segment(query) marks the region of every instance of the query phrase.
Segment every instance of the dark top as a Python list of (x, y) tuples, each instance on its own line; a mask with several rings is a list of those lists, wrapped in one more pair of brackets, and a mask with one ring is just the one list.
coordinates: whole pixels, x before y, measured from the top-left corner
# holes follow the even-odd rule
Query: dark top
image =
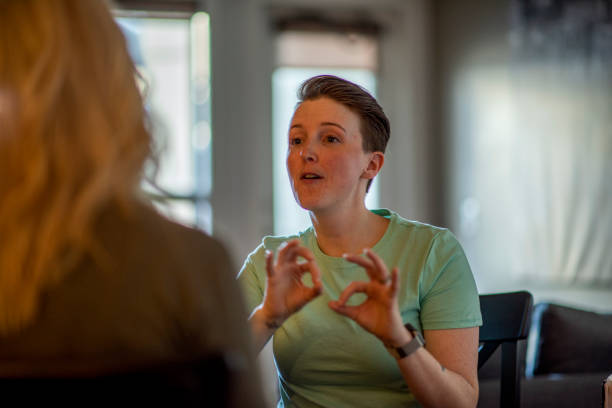
[(169, 221), (147, 206), (139, 206), (128, 214), (113, 205), (104, 211), (95, 224), (95, 231), (100, 247), (95, 257), (87, 256), (59, 283), (42, 294), (38, 312), (34, 320), (20, 332), (0, 336), (0, 371), (13, 371), (26, 367), (61, 361), (119, 362), (157, 360), (182, 360), (216, 351), (231, 352), (250, 379), (235, 390), (238, 397), (250, 402), (242, 406), (259, 406), (260, 395), (243, 303), (226, 250), (220, 243), (203, 233)]

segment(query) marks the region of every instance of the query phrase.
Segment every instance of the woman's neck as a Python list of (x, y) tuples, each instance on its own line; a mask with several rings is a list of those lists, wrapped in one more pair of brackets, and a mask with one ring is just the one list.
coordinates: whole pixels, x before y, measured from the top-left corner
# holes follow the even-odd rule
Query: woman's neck
[(364, 207), (351, 211), (337, 211), (333, 213), (312, 213), (310, 214), (319, 247), (323, 253), (330, 256), (339, 257), (345, 254), (354, 254), (363, 252), (364, 249), (373, 247), (382, 237), (386, 231), (389, 221), (388, 219), (377, 215), (368, 210)]

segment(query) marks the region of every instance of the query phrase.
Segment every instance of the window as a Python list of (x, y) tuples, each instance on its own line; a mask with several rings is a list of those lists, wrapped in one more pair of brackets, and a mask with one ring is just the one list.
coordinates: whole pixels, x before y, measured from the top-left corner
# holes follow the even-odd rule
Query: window
[(161, 211), (177, 221), (212, 232), (212, 211), (209, 201), (212, 186), (211, 159), (210, 91), (209, 32), (209, 19), (206, 13), (198, 12), (187, 18), (155, 18), (126, 15), (120, 15), (117, 19), (126, 36), (130, 52), (144, 80), (143, 90), (153, 129), (154, 146), (158, 157), (158, 168), (155, 173), (152, 165), (147, 168), (147, 175), (154, 183), (143, 182), (144, 189), (154, 198), (155, 204)]

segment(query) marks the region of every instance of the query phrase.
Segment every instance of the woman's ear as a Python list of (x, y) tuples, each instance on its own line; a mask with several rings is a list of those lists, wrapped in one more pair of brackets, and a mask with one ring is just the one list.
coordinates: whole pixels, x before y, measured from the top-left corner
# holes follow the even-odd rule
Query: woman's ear
[(362, 177), (368, 179), (372, 179), (378, 174), (382, 167), (384, 163), (384, 153), (378, 151), (368, 153), (370, 156), (366, 169), (362, 172)]

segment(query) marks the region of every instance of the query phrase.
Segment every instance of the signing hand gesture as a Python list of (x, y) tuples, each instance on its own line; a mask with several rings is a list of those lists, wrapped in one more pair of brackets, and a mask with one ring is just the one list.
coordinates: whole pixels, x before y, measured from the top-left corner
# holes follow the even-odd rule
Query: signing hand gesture
[[(330, 301), (329, 306), (335, 311), (352, 319), (368, 331), (376, 336), (386, 344), (401, 343), (406, 335), (399, 310), (397, 298), (398, 294), (398, 269), (394, 268), (390, 273), (381, 258), (368, 248), (365, 252), (366, 257), (355, 255), (344, 255), (345, 259), (363, 267), (369, 276), (370, 281), (356, 281), (347, 286), (336, 301)], [(368, 296), (364, 302), (356, 306), (347, 306), (346, 302), (354, 293), (364, 293)]]
[[(289, 316), (297, 311), (322, 292), (322, 286), (319, 269), (310, 250), (300, 245), (299, 240), (295, 239), (288, 242), (278, 250), (276, 261), (272, 252), (266, 252), (266, 267), (267, 279), (263, 302), (261, 307), (266, 317), (266, 324), (271, 328), (280, 326)], [(302, 281), (302, 277), (306, 272), (310, 272), (313, 285), (312, 287), (306, 286)], [(298, 262), (299, 257), (305, 258), (304, 262)]]

